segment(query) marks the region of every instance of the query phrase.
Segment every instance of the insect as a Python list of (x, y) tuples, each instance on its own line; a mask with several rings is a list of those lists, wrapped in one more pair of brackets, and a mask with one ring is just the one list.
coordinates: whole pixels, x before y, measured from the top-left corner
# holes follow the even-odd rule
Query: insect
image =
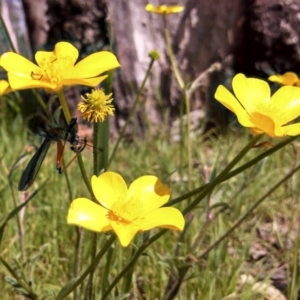
[[(44, 160), (50, 146), (53, 141), (57, 142), (57, 154), (56, 167), (59, 173), (63, 173), (62, 166), (63, 154), (66, 142), (69, 142), (71, 146), (71, 150), (78, 154), (83, 151), (87, 144), (87, 140), (85, 139), (81, 140), (77, 134), (77, 118), (72, 118), (66, 129), (59, 126), (53, 126), (47, 125), (43, 127), (41, 133), (45, 138), (41, 145), (31, 159), (22, 174), (19, 182), (18, 189), (20, 191), (25, 191), (31, 186), (35, 179)], [(66, 166), (67, 167), (73, 160)], [(75, 155), (74, 159), (77, 157)]]

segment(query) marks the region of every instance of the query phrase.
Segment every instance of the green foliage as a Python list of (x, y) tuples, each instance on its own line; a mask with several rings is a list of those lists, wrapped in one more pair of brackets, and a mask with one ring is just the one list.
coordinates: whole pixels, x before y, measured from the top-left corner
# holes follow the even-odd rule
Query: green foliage
[[(0, 281), (0, 291), (3, 299), (16, 299), (18, 294), (31, 299), (93, 299), (126, 299), (208, 299), (277, 299), (279, 291), (272, 286), (271, 279), (281, 276), (286, 278), (286, 294), (289, 299), (296, 299), (300, 286), (298, 267), (299, 237), (299, 213), (298, 168), (299, 148), (295, 139), (272, 141), (273, 147), (269, 150), (263, 147), (269, 142), (265, 137), (261, 147), (253, 147), (262, 136), (253, 138), (245, 131), (230, 131), (224, 136), (202, 135), (192, 134), (190, 114), (190, 96), (201, 84), (201, 75), (190, 85), (185, 83), (178, 69), (168, 33), (165, 26), (166, 41), (173, 71), (182, 95), (187, 118), (181, 117), (177, 139), (165, 128), (150, 128), (149, 121), (145, 140), (135, 137), (131, 142), (124, 139), (125, 130), (138, 105), (147, 79), (157, 55), (152, 56), (144, 79), (138, 91), (127, 121), (120, 134), (120, 139), (108, 148), (109, 141), (108, 122), (94, 126), (94, 143), (107, 152), (100, 154), (86, 150), (62, 175), (57, 174), (55, 166), (55, 147), (51, 147), (33, 185), (24, 193), (17, 192), (17, 183), (34, 150), (29, 151), (31, 145), (42, 143), (38, 137), (28, 141), (26, 127), (20, 115), (21, 107), (27, 107), (26, 92), (6, 95), (0, 110), (0, 151), (1, 155), (0, 188), (1, 213), (0, 218), (0, 272), (6, 280)], [(67, 226), (66, 217), (71, 201), (79, 197), (91, 198), (89, 178), (107, 166), (108, 170), (120, 173), (128, 183), (145, 174), (155, 175), (170, 187), (172, 192), (172, 204), (185, 214), (186, 224), (183, 232), (157, 229), (137, 234), (132, 244), (126, 248), (122, 248), (112, 232), (96, 234), (71, 226)], [(62, 89), (58, 93), (65, 116), (71, 118)], [(70, 161), (75, 154), (67, 149), (64, 156), (65, 162)], [(111, 72), (106, 86), (111, 89), (113, 77)], [(168, 114), (160, 103), (161, 114), (168, 120)], [(215, 63), (208, 71), (219, 69), (220, 65)], [(145, 109), (141, 107), (142, 114), (147, 117)]]
[[(297, 173), (262, 203), (243, 224), (204, 257), (200, 254), (231, 227), (233, 223), (291, 167), (297, 159), (297, 144), (290, 144), (286, 147), (240, 174), (221, 184), (193, 210), (186, 216), (187, 228), (183, 234), (168, 232), (143, 253), (132, 270), (129, 285), (125, 283), (127, 277), (119, 283), (114, 291), (116, 298), (131, 292), (138, 299), (161, 299), (165, 295), (171, 295), (170, 291), (180, 289), (176, 299), (218, 299), (227, 298), (253, 299), (254, 295), (260, 295), (257, 299), (263, 299), (263, 294), (252, 288), (254, 283), (240, 284), (241, 276), (252, 275), (255, 281), (267, 281), (276, 270), (278, 264), (289, 263), (293, 278), (299, 277), (295, 270), (295, 255), (300, 241), (297, 235), (299, 190), (297, 184), (299, 177)], [(26, 283), (31, 283), (32, 291), (38, 295), (54, 299), (63, 285), (73, 279), (74, 247), (78, 230), (66, 224), (66, 214), (70, 200), (79, 197), (88, 197), (88, 191), (83, 182), (77, 164), (73, 163), (67, 170), (73, 195), (69, 195), (65, 175), (57, 174), (55, 168), (55, 146), (51, 147), (31, 192), (44, 185), (21, 212), (22, 216), (18, 223), (14, 209), (23, 204), (27, 195), (16, 192), (18, 179), (31, 154), (16, 164), (15, 163), (24, 152), (24, 145), (30, 145), (26, 138), (27, 131), (22, 124), (21, 118), (17, 116), (14, 122), (5, 123), (5, 117), (2, 115), (1, 140), (1, 173), (1, 224), (5, 224), (1, 247), (1, 255), (19, 277)], [(165, 132), (144, 140), (136, 139), (130, 143), (122, 141), (109, 170), (120, 172), (128, 182), (144, 174), (154, 174), (170, 185), (173, 199), (187, 191), (187, 184), (177, 171), (181, 163), (179, 157), (180, 143), (172, 142)], [(249, 137), (241, 132), (239, 138), (230, 134), (202, 141), (200, 135), (193, 138), (193, 157), (196, 162), (192, 171), (192, 187), (199, 187), (220, 172), (243, 146)], [(104, 259), (95, 270), (95, 293), (99, 299), (104, 273), (107, 286), (121, 270), (145, 239), (154, 235), (159, 230), (152, 230), (149, 237), (139, 234), (136, 238), (133, 247), (122, 249), (116, 245), (106, 256), (109, 261), (109, 273)], [(85, 231), (80, 270), (85, 270), (90, 260), (89, 233)], [(16, 291), (2, 280), (0, 286), (4, 299), (15, 299)], [(92, 176), (91, 151), (84, 151), (83, 159), (88, 175)], [(254, 261), (255, 247), (265, 247), (267, 250), (262, 261)], [(250, 151), (240, 164), (249, 160), (266, 149), (258, 148)], [(270, 225), (277, 227), (266, 236), (260, 237), (257, 233)], [(294, 296), (298, 289), (297, 280), (290, 283), (290, 294)], [(100, 233), (98, 245), (103, 245), (109, 236)], [(272, 237), (279, 248), (275, 249), (267, 240)], [(1, 273), (12, 276), (5, 267), (0, 265)], [(70, 151), (66, 151), (66, 162), (74, 154)], [(176, 205), (181, 209), (186, 207), (186, 200)], [(15, 216), (8, 220), (11, 213)], [(287, 229), (281, 231), (281, 225)], [(290, 249), (289, 244), (296, 245)]]

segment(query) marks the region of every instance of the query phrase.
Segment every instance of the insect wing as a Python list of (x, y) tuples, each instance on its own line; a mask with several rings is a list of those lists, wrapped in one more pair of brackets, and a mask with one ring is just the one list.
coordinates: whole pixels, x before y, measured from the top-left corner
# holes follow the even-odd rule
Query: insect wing
[(22, 174), (19, 182), (18, 189), (20, 191), (25, 191), (31, 186), (35, 179), (38, 173), (42, 163), (47, 153), (51, 143), (51, 139), (47, 138), (46, 138), (31, 159)]

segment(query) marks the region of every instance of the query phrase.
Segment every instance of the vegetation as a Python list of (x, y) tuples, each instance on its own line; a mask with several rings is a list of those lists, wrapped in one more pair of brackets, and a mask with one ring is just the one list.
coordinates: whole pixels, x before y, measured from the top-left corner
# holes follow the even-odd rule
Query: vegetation
[[(0, 281), (1, 299), (15, 299), (18, 294), (31, 299), (209, 299), (297, 299), (299, 290), (298, 255), (300, 242), (298, 233), (299, 215), (299, 146), (297, 140), (299, 123), (292, 123), (300, 114), (298, 101), (300, 90), (297, 86), (283, 86), (271, 97), (268, 83), (239, 74), (233, 78), (234, 95), (221, 85), (217, 90), (215, 98), (235, 113), (246, 129), (231, 125), (223, 135), (191, 129), (190, 108), (190, 96), (199, 85), (197, 79), (191, 84), (185, 83), (177, 67), (166, 26), (165, 32), (169, 55), (182, 98), (186, 116), (181, 118), (177, 137), (167, 128), (156, 129), (149, 124), (144, 140), (136, 135), (131, 141), (124, 138), (126, 123), (117, 141), (110, 141), (107, 115), (111, 115), (114, 109), (111, 103), (111, 75), (107, 80), (105, 93), (99, 89), (87, 94), (80, 107), (83, 117), (94, 124), (93, 147), (69, 127), (65, 134), (56, 128), (52, 144), (65, 143), (64, 153), (65, 171), (59, 175), (55, 167), (57, 160), (55, 147), (51, 146), (36, 178), (30, 177), (22, 193), (17, 191), (19, 178), (35, 150), (33, 145), (41, 145), (41, 138), (30, 134), (19, 112), (19, 105), (22, 99), (8, 91), (33, 87), (46, 88), (56, 92), (68, 124), (72, 117), (64, 96), (65, 86), (80, 84), (95, 86), (107, 78), (98, 74), (119, 67), (118, 59), (111, 53), (98, 52), (76, 65), (77, 51), (71, 44), (65, 42), (56, 44), (54, 52), (38, 52), (37, 65), (25, 61), (20, 55), (8, 53), (1, 56), (0, 64), (7, 72), (9, 83), (5, 81), (0, 115), (1, 125), (0, 129), (1, 177), (0, 270), (4, 280)], [(149, 66), (128, 118), (128, 123), (140, 101), (140, 97), (153, 65), (159, 57), (158, 52), (151, 52)], [(166, 24), (166, 14), (182, 11), (178, 5), (172, 8), (151, 6), (148, 10), (162, 15)], [(128, 198), (118, 177), (107, 171), (120, 173), (127, 183), (135, 182)], [(157, 220), (158, 210), (168, 212)], [(79, 207), (75, 208), (78, 198), (85, 198)], [(105, 64), (98, 69), (102, 58)], [(166, 108), (162, 115), (170, 115)], [(43, 139), (51, 138), (47, 132)]]

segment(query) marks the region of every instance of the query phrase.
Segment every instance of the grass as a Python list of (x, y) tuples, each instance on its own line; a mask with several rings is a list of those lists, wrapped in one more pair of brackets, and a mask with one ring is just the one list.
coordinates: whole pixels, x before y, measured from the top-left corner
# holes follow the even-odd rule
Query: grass
[[(288, 299), (296, 299), (299, 287), (298, 262), (299, 240), (299, 174), (297, 173), (267, 198), (240, 227), (205, 256), (200, 257), (204, 250), (215, 241), (260, 197), (281, 178), (286, 174), (299, 158), (298, 143), (294, 142), (240, 174), (218, 185), (211, 194), (200, 202), (194, 210), (186, 215), (187, 226), (183, 233), (168, 231), (143, 253), (132, 272), (132, 282), (126, 277), (117, 285), (109, 299), (272, 299), (265, 296), (275, 280), (281, 276), (281, 288)], [(83, 182), (76, 161), (67, 170), (72, 196), (67, 187), (65, 174), (59, 175), (55, 169), (55, 147), (52, 146), (32, 187), (31, 192), (45, 184), (22, 212), (21, 228), (23, 232), (21, 245), (16, 218), (11, 219), (5, 228), (0, 250), (1, 256), (22, 279), (31, 284), (35, 293), (48, 299), (54, 299), (60, 288), (73, 278), (74, 249), (76, 241), (76, 228), (66, 224), (66, 215), (70, 200), (79, 197), (88, 197), (88, 192)], [(122, 141), (110, 169), (123, 175), (127, 183), (144, 174), (153, 174), (170, 186), (173, 199), (188, 191), (186, 161), (180, 159), (181, 144), (172, 141), (165, 131), (155, 136), (149, 133), (146, 139), (135, 139), (130, 142)], [(19, 163), (10, 178), (12, 187), (8, 178), (16, 161), (31, 143), (27, 141), (27, 130), (18, 114), (9, 123), (2, 114), (0, 144), (1, 162), (0, 181), (1, 221), (28, 196), (17, 192), (17, 184), (26, 161)], [(193, 167), (191, 177), (192, 188), (198, 188), (218, 175), (250, 138), (246, 131), (229, 131), (226, 135), (206, 138), (194, 136), (192, 142)], [(148, 233), (137, 235), (134, 241), (135, 246), (120, 248), (117, 241), (97, 268), (95, 274), (95, 297), (100, 300), (101, 286), (110, 283), (133, 255)], [(85, 230), (80, 271), (84, 270), (90, 262), (90, 233)], [(16, 299), (17, 292), (5, 281), (0, 280), (1, 299)], [(92, 175), (92, 154), (85, 150), (83, 157), (89, 176)], [(263, 147), (251, 150), (240, 163), (244, 163), (265, 150)], [(109, 235), (99, 233), (98, 248), (108, 239)], [(11, 276), (6, 268), (0, 264), (1, 277)], [(188, 205), (189, 199), (176, 205), (181, 211)], [(265, 283), (264, 291), (259, 290), (256, 282)], [(130, 291), (130, 296), (122, 298), (122, 291)], [(71, 151), (67, 151), (66, 162), (72, 155)], [(159, 231), (152, 230), (150, 236)], [(36, 138), (35, 143), (41, 142)]]

